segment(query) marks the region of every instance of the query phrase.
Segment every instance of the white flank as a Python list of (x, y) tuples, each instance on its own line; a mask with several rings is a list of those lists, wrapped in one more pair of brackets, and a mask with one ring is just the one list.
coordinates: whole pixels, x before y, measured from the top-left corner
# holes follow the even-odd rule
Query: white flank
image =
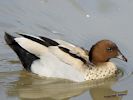
[(34, 61), (31, 67), (32, 72), (33, 72), (39, 75), (40, 76), (55, 77), (67, 79), (72, 80), (78, 82), (84, 81), (84, 75), (81, 73), (76, 69), (70, 65), (63, 62), (54, 55), (49, 52), (48, 53), (42, 56), (40, 60), (38, 60)]

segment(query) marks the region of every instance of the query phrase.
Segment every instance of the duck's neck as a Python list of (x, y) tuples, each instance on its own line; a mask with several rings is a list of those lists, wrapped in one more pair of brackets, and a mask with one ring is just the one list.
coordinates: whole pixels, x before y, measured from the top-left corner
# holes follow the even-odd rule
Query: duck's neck
[(99, 60), (97, 61), (96, 59), (92, 59), (90, 62), (97, 66), (105, 64), (108, 62), (110, 61), (108, 60), (104, 61), (106, 60)]

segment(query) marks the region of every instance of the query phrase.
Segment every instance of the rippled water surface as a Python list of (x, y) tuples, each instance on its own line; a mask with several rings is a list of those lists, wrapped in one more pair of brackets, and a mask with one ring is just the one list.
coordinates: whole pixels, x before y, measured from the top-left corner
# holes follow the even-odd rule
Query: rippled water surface
[[(3, 100), (132, 100), (133, 90), (133, 68), (132, 64), (133, 60), (133, 47), (132, 45), (133, 41), (132, 36), (133, 38), (133, 1), (131, 0), (0, 0), (0, 63), (0, 99)], [(88, 49), (97, 41), (103, 39), (109, 39), (115, 42), (119, 47), (122, 52), (128, 59), (128, 63), (115, 59), (111, 59), (122, 71), (120, 77), (115, 79), (101, 80), (93, 82), (74, 83), (67, 80), (56, 79), (42, 78), (30, 73), (28, 73), (24, 70), (15, 54), (6, 44), (3, 37), (5, 31), (13, 34), (16, 32), (32, 34), (37, 35), (47, 36), (48, 37), (62, 39)]]

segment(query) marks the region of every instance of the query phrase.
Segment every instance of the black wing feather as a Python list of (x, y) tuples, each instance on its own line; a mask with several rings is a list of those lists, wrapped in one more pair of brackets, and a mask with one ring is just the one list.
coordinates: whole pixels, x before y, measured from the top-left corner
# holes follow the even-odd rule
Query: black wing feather
[[(52, 46), (58, 46), (60, 44), (55, 41), (51, 39), (44, 37), (41, 36), (39, 37), (40, 39), (30, 36), (22, 34), (18, 34), (20, 35), (31, 40), (41, 44), (47, 47)], [(42, 39), (42, 40), (41, 41), (41, 39)]]
[(49, 43), (49, 46), (58, 46), (60, 44), (55, 41), (51, 39), (44, 37), (40, 36), (40, 38), (44, 40), (45, 42)]
[(51, 45), (47, 42), (43, 41), (40, 39), (38, 39), (34, 37), (28, 35), (20, 34), (18, 34), (26, 38), (36, 42), (41, 44), (47, 47), (48, 47)]
[(31, 71), (31, 65), (33, 62), (34, 61), (40, 58), (38, 57), (33, 54), (32, 54), (26, 50), (21, 47), (14, 39), (15, 37), (12, 36), (5, 32), (5, 40), (9, 46), (13, 49), (18, 56), (21, 62), (26, 70)]
[(87, 63), (87, 61), (83, 58), (75, 54), (71, 53), (69, 49), (59, 46), (59, 50), (60, 49), (65, 52), (72, 56), (72, 57), (76, 58), (80, 60), (84, 63)]

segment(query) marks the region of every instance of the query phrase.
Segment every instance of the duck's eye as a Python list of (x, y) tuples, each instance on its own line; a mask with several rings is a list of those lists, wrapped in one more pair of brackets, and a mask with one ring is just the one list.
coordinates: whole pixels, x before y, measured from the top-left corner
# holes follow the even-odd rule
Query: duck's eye
[(106, 48), (107, 51), (112, 51), (112, 48)]

